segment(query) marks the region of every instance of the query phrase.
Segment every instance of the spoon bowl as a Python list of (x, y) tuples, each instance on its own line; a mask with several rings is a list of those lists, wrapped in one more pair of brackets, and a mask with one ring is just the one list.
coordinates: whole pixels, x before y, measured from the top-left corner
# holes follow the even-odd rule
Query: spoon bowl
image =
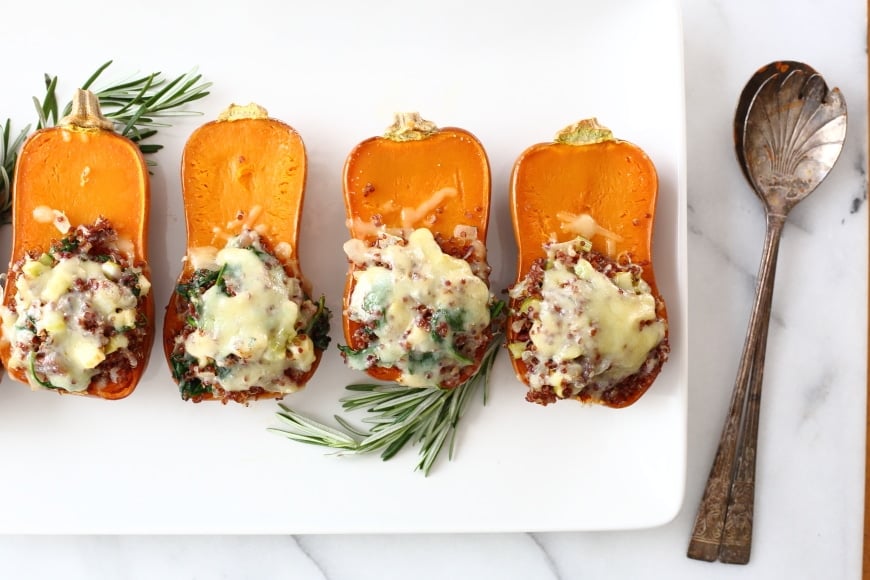
[(735, 143), (738, 160), (753, 188), (765, 204), (767, 210), (784, 214), (813, 191), (829, 173), (840, 154), (846, 136), (847, 118), (845, 102), (839, 89), (829, 90), (823, 78), (811, 67), (803, 63), (787, 61), (773, 63), (758, 71), (743, 90), (735, 119)]

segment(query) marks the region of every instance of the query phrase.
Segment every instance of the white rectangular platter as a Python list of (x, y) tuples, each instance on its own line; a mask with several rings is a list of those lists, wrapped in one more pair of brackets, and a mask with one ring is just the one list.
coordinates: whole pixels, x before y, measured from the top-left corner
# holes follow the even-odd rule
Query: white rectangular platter
[[(309, 388), (284, 400), (293, 408), (327, 421), (338, 411), (345, 385), (366, 377), (345, 368), (334, 345), (342, 341), (339, 315), (346, 263), (340, 246), (347, 237), (340, 191), (344, 158), (357, 141), (381, 133), (397, 110), (416, 110), (438, 124), (464, 127), (477, 135), (488, 151), (493, 175), (491, 228), (488, 240), (495, 292), (507, 288), (515, 274), (515, 249), (507, 200), (508, 177), (514, 160), (528, 145), (550, 140), (558, 128), (593, 115), (620, 137), (642, 146), (657, 165), (660, 183), (654, 254), (656, 274), (670, 312), (671, 358), (653, 388), (634, 406), (619, 411), (564, 402), (545, 408), (527, 403), (504, 351), (497, 360), (486, 407), (475, 401), (462, 421), (454, 461), (441, 460), (427, 479), (414, 470), (416, 448), (383, 463), (377, 456), (337, 457), (269, 433), (278, 407), (272, 400), (246, 406), (182, 403), (157, 341), (144, 380), (129, 398), (114, 402), (35, 392), (4, 377), (0, 389), (0, 533), (224, 533), (453, 532), (544, 530), (599, 530), (650, 527), (670, 521), (681, 507), (686, 470), (687, 352), (686, 212), (682, 48), (678, 3), (670, 0), (495, 2), (392, 3), (387, 1), (283, 3), (253, 0), (227, 8), (215, 3), (152, 1), (145, 10), (137, 4), (97, 5), (84, 17), (63, 1), (17, 2), (3, 8), (4, 46), (18, 48), (4, 64), (3, 110), (21, 127), (35, 118), (30, 96), (43, 94), (42, 72), (57, 74), (63, 100), (102, 62), (113, 59), (106, 81), (158, 70), (174, 77), (195, 66), (214, 84), (210, 95), (195, 106), (204, 116), (178, 119), (157, 138), (166, 148), (154, 157), (150, 250), (159, 327), (186, 246), (178, 167), (186, 136), (230, 103), (257, 102), (299, 131), (308, 147), (309, 174), (300, 248), (303, 271), (334, 312), (332, 345)], [(5, 227), (2, 259), (8, 259), (9, 226)]]

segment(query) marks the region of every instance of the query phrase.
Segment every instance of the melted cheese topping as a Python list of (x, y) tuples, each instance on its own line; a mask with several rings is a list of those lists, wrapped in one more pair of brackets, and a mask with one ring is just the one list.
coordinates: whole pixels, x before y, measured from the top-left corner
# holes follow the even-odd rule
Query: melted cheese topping
[(419, 206), (415, 208), (409, 207), (402, 208), (401, 215), (402, 227), (406, 229), (410, 229), (434, 210), (446, 199), (458, 195), (457, 189), (452, 187), (445, 187), (435, 192)]
[(531, 328), (530, 337), (540, 356), (559, 362), (585, 355), (597, 355), (610, 363), (601, 378), (614, 377), (618, 380), (636, 372), (644, 361), (648, 353), (665, 336), (662, 323), (642, 324), (656, 320), (655, 301), (651, 294), (626, 292), (618, 287), (605, 275), (597, 271), (586, 260), (581, 260), (574, 271), (566, 270), (558, 264), (544, 274), (539, 322)]
[[(540, 298), (526, 299), (521, 309), (534, 319), (529, 332), (530, 351), (511, 344), (511, 351), (530, 365), (529, 384), (534, 389), (549, 384), (561, 398), (565, 382), (577, 381), (584, 374), (584, 380), (606, 388), (640, 371), (650, 353), (666, 336), (666, 322), (657, 318), (656, 302), (648, 285), (641, 279), (636, 279), (628, 272), (619, 272), (612, 278), (597, 270), (587, 260), (580, 258), (572, 265), (558, 258), (560, 252), (576, 256), (575, 241), (551, 245), (547, 251), (548, 268), (544, 271), (540, 289)], [(509, 293), (513, 299), (522, 299), (528, 292), (527, 281), (523, 281)]]
[[(439, 386), (448, 370), (472, 364), (475, 345), (481, 342), (490, 322), (489, 304), (491, 295), (485, 282), (475, 275), (467, 262), (443, 253), (429, 229), (416, 229), (408, 237), (405, 245), (400, 238), (384, 235), (381, 246), (368, 247), (360, 240), (349, 240), (343, 248), (352, 262), (363, 268), (355, 272), (355, 286), (346, 312), (350, 319), (371, 327), (374, 337), (369, 346), (360, 353), (346, 357), (350, 366), (361, 370), (373, 365), (398, 368), (402, 373), (398, 382), (410, 386)], [(471, 353), (461, 354), (455, 344), (455, 338), (462, 334)]]
[(578, 235), (588, 240), (592, 240), (594, 236), (599, 235), (605, 238), (605, 244), (606, 250), (609, 255), (615, 255), (616, 243), (623, 238), (616, 233), (603, 227), (590, 215), (586, 213), (574, 214), (565, 211), (557, 213), (556, 217), (562, 222), (561, 226), (562, 230), (571, 233)]
[[(46, 254), (37, 259), (26, 257), (15, 280), (15, 312), (7, 308), (2, 309), (3, 332), (12, 344), (9, 366), (25, 372), (31, 385), (35, 388), (48, 385), (73, 392), (85, 391), (107, 355), (128, 345), (128, 338), (122, 333), (136, 326), (138, 297), (132, 288), (118, 282), (124, 271), (120, 264), (110, 261), (100, 263), (75, 256), (55, 261)], [(39, 367), (44, 381), (34, 375), (33, 342), (37, 336), (42, 336)], [(131, 269), (138, 278), (138, 296), (146, 295), (150, 290), (150, 281), (137, 269)], [(114, 331), (109, 337), (104, 330), (108, 327)]]
[[(235, 218), (227, 222), (223, 228), (215, 225), (212, 229), (213, 236), (212, 243), (222, 242), (227, 243), (237, 236), (247, 235), (246, 232), (254, 231), (258, 236), (268, 237), (272, 233), (266, 225), (261, 223), (257, 223), (263, 211), (262, 206), (254, 205), (247, 211), (240, 210), (236, 215)], [(232, 163), (237, 168), (234, 172), (235, 180), (239, 181), (246, 175), (250, 173), (250, 169), (240, 170), (239, 167), (246, 168), (248, 165), (243, 156)]]
[(33, 208), (32, 215), (36, 222), (46, 224), (53, 223), (60, 233), (66, 235), (71, 228), (71, 225), (66, 216), (62, 211), (43, 205)]
[[(187, 354), (196, 359), (198, 366), (217, 370), (201, 371), (197, 374), (203, 382), (218, 385), (226, 391), (243, 391), (255, 386), (274, 392), (289, 393), (300, 388), (284, 374), (289, 369), (307, 373), (315, 361), (314, 344), (308, 336), (298, 334), (304, 322), (299, 309), (304, 297), (300, 280), (288, 276), (276, 260), (252, 249), (260, 249), (259, 243), (251, 247), (233, 247), (239, 240), (233, 238), (228, 246), (218, 251), (213, 248), (198, 248), (191, 251), (190, 258), (195, 267), (216, 271), (222, 270), (222, 283), (213, 285), (195, 299), (196, 311), (196, 328), (185, 337), (179, 337)], [(257, 236), (252, 231), (245, 236)]]

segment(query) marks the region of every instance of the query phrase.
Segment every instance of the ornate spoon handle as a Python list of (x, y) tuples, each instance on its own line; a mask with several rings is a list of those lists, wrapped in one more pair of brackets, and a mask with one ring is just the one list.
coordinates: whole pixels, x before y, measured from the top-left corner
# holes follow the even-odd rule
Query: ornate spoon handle
[(750, 558), (753, 527), (757, 441), (765, 358), (779, 241), (785, 221), (784, 217), (768, 215), (767, 237), (762, 259), (762, 268), (770, 268), (767, 274), (767, 287), (762, 287), (761, 324), (751, 368), (746, 406), (737, 453), (736, 472), (731, 487), (729, 501), (725, 517), (722, 543), (719, 558), (723, 563), (747, 564)]
[[(687, 554), (691, 558), (709, 561), (719, 560), (730, 563), (748, 563), (751, 541), (754, 503), (755, 459), (763, 370), (777, 257), (785, 216), (768, 213), (766, 235), (756, 289), (756, 295), (728, 414), (714, 461), (697, 514)], [(735, 469), (735, 457), (739, 460)]]

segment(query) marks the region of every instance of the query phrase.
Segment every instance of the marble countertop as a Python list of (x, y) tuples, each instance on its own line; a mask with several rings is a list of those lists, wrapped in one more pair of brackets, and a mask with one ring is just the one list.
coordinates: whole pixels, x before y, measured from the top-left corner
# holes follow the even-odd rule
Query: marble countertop
[[(862, 546), (867, 333), (868, 223), (866, 199), (867, 107), (866, 4), (859, 0), (831, 0), (823, 12), (815, 2), (683, 0), (687, 131), (690, 347), (687, 486), (683, 508), (673, 521), (659, 528), (621, 532), (410, 535), (200, 536), (68, 537), (0, 536), (0, 578), (327, 578), (331, 580), (381, 578), (729, 578), (860, 578)], [(849, 107), (849, 133), (844, 151), (829, 180), (795, 210), (785, 230), (780, 255), (769, 342), (759, 442), (759, 464), (753, 556), (747, 567), (698, 562), (685, 558), (690, 531), (725, 416), (751, 304), (764, 230), (763, 210), (738, 169), (732, 146), (732, 116), (740, 89), (755, 69), (775, 59), (807, 61), (843, 92)]]

